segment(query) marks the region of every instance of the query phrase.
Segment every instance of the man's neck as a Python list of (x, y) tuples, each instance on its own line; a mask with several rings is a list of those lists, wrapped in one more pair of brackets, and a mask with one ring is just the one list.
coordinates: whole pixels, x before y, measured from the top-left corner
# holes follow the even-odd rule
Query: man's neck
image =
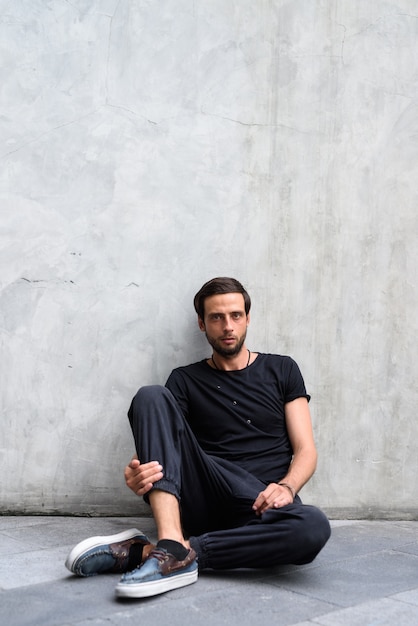
[(250, 364), (252, 355), (250, 351), (243, 345), (239, 353), (236, 355), (225, 357), (214, 351), (212, 357), (208, 360), (210, 365), (215, 369), (226, 371), (242, 370), (246, 368)]

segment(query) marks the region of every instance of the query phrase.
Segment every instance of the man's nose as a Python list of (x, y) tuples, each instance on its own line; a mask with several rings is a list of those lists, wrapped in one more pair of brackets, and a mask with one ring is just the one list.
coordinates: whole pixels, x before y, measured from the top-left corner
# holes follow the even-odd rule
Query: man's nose
[(225, 315), (224, 322), (224, 331), (233, 330), (232, 317), (227, 315)]

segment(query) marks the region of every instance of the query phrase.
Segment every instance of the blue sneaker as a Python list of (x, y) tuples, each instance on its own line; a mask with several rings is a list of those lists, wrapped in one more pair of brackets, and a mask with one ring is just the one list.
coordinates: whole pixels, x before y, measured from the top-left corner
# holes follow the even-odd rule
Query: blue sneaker
[(131, 598), (143, 598), (156, 595), (191, 584), (197, 581), (198, 575), (198, 568), (195, 550), (190, 549), (184, 560), (180, 561), (166, 550), (162, 548), (155, 548), (150, 553), (144, 564), (131, 572), (124, 574), (116, 587), (116, 594), (118, 597)]
[(142, 560), (143, 547), (150, 544), (148, 538), (140, 531), (134, 528), (112, 535), (91, 537), (77, 544), (71, 551), (65, 562), (67, 569), (79, 576), (85, 577), (105, 573), (123, 573), (131, 570), (141, 564)]

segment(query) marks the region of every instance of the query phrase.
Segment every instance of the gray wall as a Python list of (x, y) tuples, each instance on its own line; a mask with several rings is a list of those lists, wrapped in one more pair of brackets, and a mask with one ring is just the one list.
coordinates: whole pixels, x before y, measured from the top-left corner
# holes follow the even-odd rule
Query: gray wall
[(320, 459), (317, 473), (302, 495), (334, 515), (418, 517), (417, 480), (417, 303), (418, 9), (416, 0), (175, 0), (48, 0), (0, 0), (1, 105), (0, 130), (1, 261), (0, 326), (1, 328), (0, 512), (128, 514), (147, 510), (124, 486), (122, 469), (134, 451), (125, 413), (139, 385), (164, 382), (171, 369), (210, 354), (196, 323), (191, 298), (204, 281), (216, 275), (234, 275), (246, 285), (255, 301), (248, 343), (252, 350), (291, 354), (301, 366), (309, 392)]

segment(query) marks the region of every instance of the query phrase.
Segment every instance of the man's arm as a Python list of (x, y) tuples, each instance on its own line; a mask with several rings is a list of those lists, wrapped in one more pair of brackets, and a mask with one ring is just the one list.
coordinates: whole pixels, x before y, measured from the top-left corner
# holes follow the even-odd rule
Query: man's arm
[(280, 482), (288, 483), (297, 493), (311, 477), (315, 471), (317, 462), (317, 453), (313, 435), (312, 425), (308, 402), (305, 398), (299, 398), (285, 405), (285, 416), (287, 429), (293, 452), (293, 459), (286, 475)]
[(279, 508), (293, 502), (294, 496), (312, 476), (316, 468), (317, 458), (317, 453), (314, 441), (309, 406), (306, 398), (301, 397), (285, 404), (285, 417), (287, 429), (293, 452), (293, 458), (286, 475), (279, 482), (283, 484), (272, 483), (258, 496), (253, 505), (253, 510), (260, 515), (269, 508)]

